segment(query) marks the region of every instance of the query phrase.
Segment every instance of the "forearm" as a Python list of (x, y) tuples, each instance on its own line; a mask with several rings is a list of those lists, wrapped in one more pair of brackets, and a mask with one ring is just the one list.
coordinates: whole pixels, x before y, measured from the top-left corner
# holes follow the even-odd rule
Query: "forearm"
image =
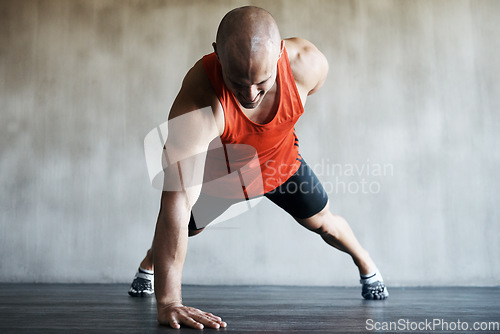
[(183, 192), (163, 192), (160, 211), (157, 223), (153, 245), (155, 272), (155, 290), (158, 314), (158, 322), (163, 325), (169, 325), (173, 328), (179, 329), (181, 324), (202, 330), (205, 326), (217, 329), (227, 325), (221, 318), (209, 313), (191, 307), (183, 306), (181, 298), (181, 291), (182, 271), (187, 248), (188, 228), (191, 207), (190, 203), (195, 201), (200, 191), (191, 189)]
[(181, 291), (182, 271), (187, 248), (188, 230), (188, 225), (190, 213), (190, 208), (186, 200), (186, 192), (163, 192), (160, 211), (158, 217), (153, 244), (155, 275), (155, 291), (158, 307), (181, 301)]

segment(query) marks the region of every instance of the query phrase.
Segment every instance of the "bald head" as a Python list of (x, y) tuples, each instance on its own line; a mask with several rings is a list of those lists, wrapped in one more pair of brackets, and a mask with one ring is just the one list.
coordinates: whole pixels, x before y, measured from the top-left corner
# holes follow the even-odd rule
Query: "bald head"
[(277, 70), (277, 65), (282, 49), (281, 37), (276, 23), (271, 15), (261, 8), (250, 6), (235, 9), (226, 14), (220, 23), (214, 48), (222, 68), (222, 72), (225, 84), (231, 90), (242, 107), (249, 109), (257, 108), (269, 90), (273, 88), (276, 80)]
[(225, 58), (227, 56), (231, 57), (235, 55), (246, 57), (261, 57), (269, 53), (279, 54), (281, 47), (281, 38), (277, 24), (271, 14), (259, 7), (247, 6), (234, 9), (225, 15), (220, 24), (217, 32), (216, 41), (217, 49), (219, 57)]

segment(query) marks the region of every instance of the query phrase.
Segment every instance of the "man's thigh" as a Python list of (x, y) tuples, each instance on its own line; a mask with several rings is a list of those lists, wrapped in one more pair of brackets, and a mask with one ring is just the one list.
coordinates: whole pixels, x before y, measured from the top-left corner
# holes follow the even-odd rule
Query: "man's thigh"
[(228, 209), (233, 205), (240, 202), (246, 199), (231, 199), (212, 196), (206, 194), (202, 192), (199, 198), (192, 208), (191, 212), (191, 216), (189, 224), (189, 230), (194, 236), (196, 231), (201, 231), (216, 219), (220, 216)]
[(313, 171), (303, 159), (297, 172), (293, 175), (284, 183), (275, 189), (265, 194), (265, 196), (292, 216), (297, 219), (304, 219), (312, 217), (322, 211), (327, 206), (328, 200), (328, 196), (321, 183)]

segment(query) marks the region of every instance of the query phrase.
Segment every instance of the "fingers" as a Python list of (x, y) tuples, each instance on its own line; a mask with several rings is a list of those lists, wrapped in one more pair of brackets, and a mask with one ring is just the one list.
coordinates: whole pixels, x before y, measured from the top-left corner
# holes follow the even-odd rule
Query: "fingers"
[(184, 325), (192, 328), (199, 329), (203, 329), (204, 327), (204, 325), (191, 317), (187, 316), (185, 316), (180, 318), (180, 322)]
[(226, 327), (227, 325), (221, 318), (214, 315), (210, 313), (204, 312), (195, 308), (183, 306), (179, 306), (177, 307), (169, 308), (167, 317), (168, 321), (167, 323), (160, 321), (161, 324), (166, 324), (170, 325), (173, 329), (179, 329), (182, 325), (197, 329), (203, 329), (206, 325), (206, 327), (211, 328), (218, 329), (222, 327)]
[(199, 310), (195, 309), (191, 309), (191, 318), (195, 320), (198, 324), (201, 324), (203, 329), (203, 326), (208, 326), (206, 327), (217, 329), (221, 327), (225, 327), (227, 326), (225, 322), (223, 322), (221, 318), (214, 315), (210, 313), (203, 312)]
[(206, 312), (202, 312), (202, 313), (206, 318), (211, 320), (215, 322), (221, 322), (222, 319), (220, 317), (216, 316), (211, 313)]
[(180, 327), (180, 325), (177, 320), (173, 319), (172, 318), (169, 322), (169, 324), (172, 328), (177, 329), (181, 328)]
[(227, 323), (221, 320), (223, 319), (219, 317), (214, 315), (211, 313), (205, 313), (211, 320), (219, 324), (220, 326), (224, 328), (227, 327)]

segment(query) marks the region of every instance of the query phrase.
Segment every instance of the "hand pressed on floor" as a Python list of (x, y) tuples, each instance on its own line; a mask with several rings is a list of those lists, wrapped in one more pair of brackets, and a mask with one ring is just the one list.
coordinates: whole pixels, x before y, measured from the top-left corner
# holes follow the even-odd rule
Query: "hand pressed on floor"
[(185, 306), (180, 303), (173, 303), (163, 306), (158, 306), (158, 320), (161, 325), (169, 325), (173, 328), (178, 329), (182, 325), (197, 329), (202, 329), (205, 327), (217, 329), (221, 327), (226, 327), (227, 325), (221, 318), (210, 313), (205, 312), (195, 308)]

